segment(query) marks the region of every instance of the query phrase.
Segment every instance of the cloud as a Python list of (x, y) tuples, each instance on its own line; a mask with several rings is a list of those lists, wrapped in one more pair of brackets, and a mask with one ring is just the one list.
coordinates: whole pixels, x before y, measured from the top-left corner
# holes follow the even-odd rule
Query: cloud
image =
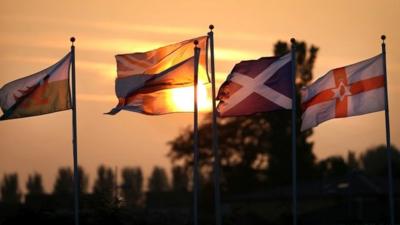
[(236, 49), (224, 48), (216, 48), (215, 50), (215, 54), (216, 60), (231, 61), (238, 62), (242, 60), (251, 59), (257, 59), (263, 56), (265, 56), (265, 54), (259, 52), (245, 51)]
[[(28, 46), (52, 49), (65, 49), (65, 46), (69, 46), (68, 37), (62, 34), (62, 30), (57, 33), (57, 29), (68, 27), (74, 28), (74, 30), (82, 30), (86, 31), (78, 36), (76, 45), (78, 50), (105, 52), (114, 54), (146, 51), (160, 47), (171, 43), (170, 34), (182, 36), (181, 38), (191, 38), (195, 36), (207, 35), (208, 29), (204, 29), (188, 27), (166, 26), (146, 25), (130, 24), (96, 21), (96, 22), (80, 20), (79, 22), (69, 19), (48, 20), (47, 18), (22, 15), (1, 15), (2, 21), (10, 21), (20, 23), (26, 23), (41, 24), (45, 27), (54, 27), (54, 29), (46, 29), (30, 36), (27, 42), (27, 35), (21, 34), (17, 32), (7, 32), (7, 28), (1, 32), (0, 40), (3, 45), (24, 47)], [(224, 46), (215, 48), (215, 54), (216, 60), (229, 61), (237, 61), (240, 59), (249, 59), (258, 58), (266, 54), (263, 52), (258, 52), (242, 50), (237, 48), (223, 47)], [(257, 35), (235, 32), (225, 32), (228, 34), (219, 33), (217, 37), (238, 43), (238, 41), (249, 42), (259, 41), (263, 44), (267, 41), (265, 37), (261, 37)], [(154, 38), (149, 42), (148, 35), (138, 35), (134, 38), (125, 38), (129, 34), (133, 33), (146, 34), (162, 34), (167, 36), (168, 40), (152, 41), (158, 38)], [(99, 33), (107, 34), (108, 35), (98, 36)], [(109, 38), (108, 34), (115, 34)], [(117, 31), (121, 35), (116, 35)], [(120, 38), (122, 34), (125, 37)], [(180, 42), (180, 39), (175, 40)], [(24, 30), (19, 32), (25, 32)]]
[[(42, 27), (53, 26), (56, 28), (63, 29), (66, 27), (71, 27), (75, 29), (83, 29), (87, 32), (93, 31), (98, 32), (115, 34), (116, 32), (125, 34), (128, 33), (144, 33), (151, 34), (176, 35), (189, 37), (206, 35), (209, 32), (208, 25), (202, 27), (174, 26), (156, 25), (134, 24), (131, 23), (103, 21), (96, 20), (96, 21), (85, 20), (79, 19), (79, 21), (74, 20), (74, 18), (58, 18), (55, 20), (49, 19), (43, 16), (22, 15), (10, 14), (0, 14), (0, 20), (5, 21), (12, 21), (12, 23), (18, 22), (23, 23), (31, 23), (45, 25)], [(264, 43), (267, 41), (271, 42), (276, 41), (271, 38), (250, 33), (246, 33), (235, 31), (229, 31), (219, 32), (217, 28), (215, 30), (218, 37), (225, 40), (242, 41), (258, 41)]]
[[(77, 72), (82, 71), (88, 71), (94, 74), (98, 74), (110, 80), (114, 80), (116, 75), (116, 65), (113, 63), (108, 63), (92, 61), (78, 59), (76, 62), (76, 68)], [(28, 64), (33, 64), (38, 69), (30, 72), (33, 73), (46, 68), (51, 65), (55, 64), (59, 60), (61, 59), (62, 55), (58, 58), (42, 57), (26, 57), (20, 56), (9, 55), (5, 56), (0, 56), (1, 61), (10, 61), (17, 62), (23, 64), (23, 63)]]
[[(81, 42), (76, 44), (77, 51), (91, 51), (108, 53), (113, 55), (123, 53), (148, 51), (171, 43), (164, 42), (150, 41), (133, 39), (113, 38), (103, 39), (105, 38), (83, 38)], [(26, 41), (26, 37), (19, 35), (3, 34), (0, 39), (3, 45), (11, 46), (24, 47), (43, 48), (49, 50), (53, 49), (58, 50), (70, 48), (68, 42), (61, 43), (61, 41), (55, 41), (65, 39), (65, 37), (56, 36), (51, 36), (51, 34), (44, 34), (35, 37), (32, 41), (28, 42)], [(262, 52), (246, 51), (230, 48), (215, 48), (215, 59), (223, 61), (234, 62), (246, 59), (255, 59), (264, 56)], [(47, 40), (45, 41), (39, 41), (41, 40)]]

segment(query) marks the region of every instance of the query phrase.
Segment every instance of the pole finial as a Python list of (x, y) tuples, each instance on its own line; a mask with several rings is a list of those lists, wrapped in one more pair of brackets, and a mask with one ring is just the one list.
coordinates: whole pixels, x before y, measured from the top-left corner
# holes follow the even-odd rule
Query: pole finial
[(76, 37), (71, 37), (70, 39), (72, 46), (73, 46), (76, 39), (74, 38)]
[(214, 29), (214, 25), (212, 24), (210, 24), (209, 27), (210, 30), (213, 30)]
[(381, 35), (381, 40), (384, 41), (385, 41), (386, 37), (385, 35)]
[(196, 48), (198, 44), (198, 40), (194, 40), (194, 44), (196, 45)]
[(295, 44), (296, 42), (295, 38), (291, 38), (290, 41), (292, 44)]

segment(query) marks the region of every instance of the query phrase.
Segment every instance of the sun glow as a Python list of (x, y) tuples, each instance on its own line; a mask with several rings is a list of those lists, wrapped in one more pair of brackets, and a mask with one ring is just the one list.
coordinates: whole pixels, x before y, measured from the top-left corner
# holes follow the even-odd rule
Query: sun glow
[[(193, 112), (194, 105), (193, 101), (194, 94), (194, 90), (193, 86), (189, 87), (177, 88), (171, 90), (171, 99), (170, 99), (172, 103), (177, 110), (187, 112)], [(197, 93), (198, 99), (198, 110), (204, 112), (211, 111), (211, 107), (212, 102), (211, 101), (211, 97), (209, 93), (209, 85), (199, 84)]]

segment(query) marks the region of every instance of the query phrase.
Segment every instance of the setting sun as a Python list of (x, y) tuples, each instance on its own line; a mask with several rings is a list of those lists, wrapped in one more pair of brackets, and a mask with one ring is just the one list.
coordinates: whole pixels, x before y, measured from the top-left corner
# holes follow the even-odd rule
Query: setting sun
[[(171, 90), (171, 99), (170, 97), (171, 102), (176, 108), (177, 110), (187, 112), (192, 112), (193, 110), (193, 88), (192, 86), (190, 87), (176, 88)], [(209, 87), (203, 84), (199, 84), (198, 89), (198, 105), (199, 111), (210, 111), (211, 109), (211, 98), (209, 94), (208, 88)]]

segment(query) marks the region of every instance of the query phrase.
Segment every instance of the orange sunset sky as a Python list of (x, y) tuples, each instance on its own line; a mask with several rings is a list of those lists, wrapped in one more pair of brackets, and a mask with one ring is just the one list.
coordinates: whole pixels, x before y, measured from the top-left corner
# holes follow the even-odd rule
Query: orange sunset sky
[[(380, 34), (387, 34), (387, 60), (392, 142), (400, 148), (400, 104), (396, 96), (400, 96), (400, 0), (364, 1), (323, 1), (317, 0), (301, 1), (233, 0), (211, 1), (207, 0), (197, 1), (186, 0), (152, 1), (73, 1), (37, 1), (1, 0), (0, 15), (0, 87), (8, 82), (44, 69), (61, 59), (70, 49), (69, 37), (76, 36), (76, 55), (79, 163), (89, 172), (90, 185), (94, 182), (96, 167), (102, 163), (111, 167), (141, 166), (147, 178), (153, 166), (160, 165), (169, 170), (170, 164), (166, 155), (169, 149), (167, 142), (175, 137), (186, 127), (192, 125), (192, 113), (183, 113), (160, 116), (149, 116), (124, 111), (115, 116), (103, 115), (117, 103), (114, 93), (114, 80), (116, 76), (115, 54), (150, 50), (168, 44), (207, 34), (210, 23), (215, 25), (215, 47), (218, 87), (234, 65), (241, 60), (254, 59), (272, 54), (273, 45), (278, 39), (287, 41), (292, 37), (312, 43), (320, 48), (314, 71), (314, 80), (331, 69), (354, 63), (381, 53)], [(51, 191), (58, 166), (72, 166), (71, 110), (48, 115), (0, 122), (0, 175), (11, 172), (18, 172), (20, 176), (20, 187), (24, 188), (28, 174), (37, 171), (43, 175), (46, 190)], [(319, 159), (334, 154), (347, 154), (348, 149), (359, 153), (369, 147), (385, 143), (384, 112), (379, 112), (352, 118), (331, 120), (314, 129), (315, 153)]]

